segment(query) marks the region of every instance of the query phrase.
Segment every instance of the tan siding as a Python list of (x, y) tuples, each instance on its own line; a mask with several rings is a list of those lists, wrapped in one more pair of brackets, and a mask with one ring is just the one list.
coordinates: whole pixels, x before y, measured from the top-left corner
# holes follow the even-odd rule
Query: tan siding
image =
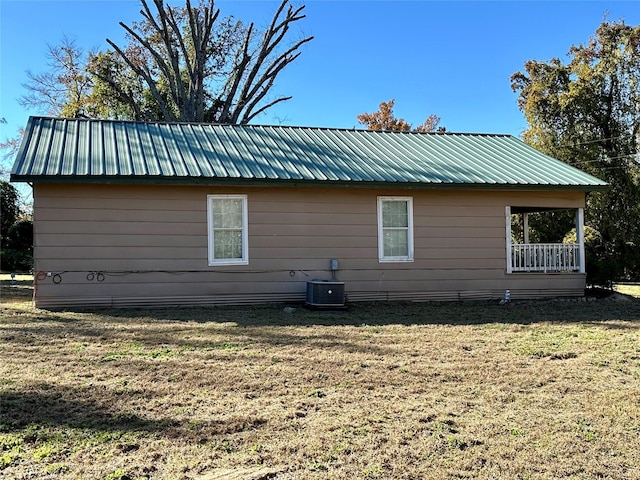
[[(70, 222), (50, 220), (38, 220), (38, 231), (43, 235), (55, 234), (64, 236), (72, 232), (84, 234), (107, 235), (125, 235), (129, 236), (136, 235), (176, 235), (176, 230), (175, 224), (170, 222), (154, 223), (138, 221), (98, 222), (91, 220), (87, 220), (80, 222)], [(206, 235), (206, 220), (191, 224), (180, 224), (180, 231), (181, 236), (199, 235)]]
[[(35, 184), (34, 199), (36, 271), (53, 273), (51, 277), (39, 276), (38, 303), (42, 307), (86, 304), (107, 305), (251, 303), (255, 301), (304, 300), (307, 280), (330, 277), (329, 259), (339, 259), (338, 276), (352, 300), (379, 298), (413, 300), (481, 298), (498, 298), (507, 287), (512, 290), (514, 298), (531, 296), (578, 295), (584, 287), (584, 275), (506, 275), (504, 205), (576, 208), (584, 205), (583, 193), (413, 190), (348, 188), (248, 187), (224, 188), (203, 186), (181, 187), (99, 185), (57, 185)], [(208, 194), (239, 193), (248, 195), (249, 227), (249, 265), (208, 267), (207, 260), (206, 198)], [(377, 197), (381, 195), (413, 196), (414, 204), (415, 261), (403, 263), (379, 263), (377, 256)]]
[(43, 208), (40, 213), (40, 217), (44, 220), (53, 221), (64, 221), (72, 223), (97, 222), (108, 222), (117, 223), (131, 221), (147, 223), (155, 223), (168, 222), (176, 224), (187, 223), (201, 223), (204, 217), (206, 221), (206, 210), (196, 211), (191, 211), (187, 210), (183, 211), (148, 210), (137, 209), (132, 207), (128, 209), (124, 208), (116, 210), (112, 209), (96, 209), (74, 208), (73, 210), (65, 209), (55, 209)]
[(347, 228), (329, 228), (325, 225), (318, 225), (314, 224), (310, 225), (306, 221), (304, 224), (288, 223), (283, 223), (281, 219), (280, 223), (263, 223), (259, 225), (249, 225), (249, 231), (252, 236), (259, 236), (265, 238), (273, 237), (277, 238), (296, 237), (301, 237), (310, 238), (318, 236), (329, 236), (334, 238), (355, 237), (371, 237), (372, 234), (376, 234), (376, 229), (375, 225), (365, 224), (352, 224)]
[[(438, 235), (434, 235), (434, 229), (426, 230), (424, 235), (421, 235), (422, 232), (416, 231), (415, 235), (419, 242), (420, 247), (432, 249), (437, 248), (462, 249), (469, 250), (469, 239), (457, 237), (450, 235), (456, 231), (449, 232), (449, 235), (444, 234)], [(484, 235), (478, 235), (474, 240), (473, 247), (481, 249), (490, 248), (501, 248), (503, 242), (501, 238), (495, 238), (496, 231), (493, 231), (494, 236)], [(426, 256), (431, 257), (435, 256), (432, 252), (424, 252)]]
[[(312, 249), (323, 249), (329, 247), (349, 249), (354, 248), (361, 248), (364, 246), (370, 246), (370, 236), (351, 236), (347, 235), (339, 236), (315, 235), (299, 235), (295, 236), (289, 235), (275, 235), (271, 236), (253, 235), (251, 240), (260, 245), (262, 249), (268, 249), (267, 255), (278, 255), (277, 249), (301, 249), (307, 252)], [(281, 257), (287, 257), (286, 252), (282, 252)], [(258, 253), (258, 249), (252, 249), (254, 253)]]
[[(375, 212), (368, 214), (362, 214), (347, 212), (335, 212), (320, 213), (316, 211), (287, 213), (272, 213), (259, 211), (258, 207), (249, 205), (249, 222), (256, 228), (263, 224), (269, 225), (274, 222), (281, 223), (285, 217), (288, 224), (315, 225), (322, 225), (336, 228), (347, 227), (353, 225), (370, 225), (372, 220), (375, 225)], [(336, 210), (344, 207), (336, 206)], [(297, 201), (295, 198), (291, 201)]]
[[(504, 227), (504, 211), (499, 219), (494, 213), (494, 217), (486, 217), (468, 216), (473, 213), (462, 216), (453, 216), (447, 217), (443, 216), (437, 217), (425, 217), (414, 216), (414, 228), (443, 229), (450, 229), (459, 233), (460, 229), (464, 229), (480, 227), (485, 228), (489, 227), (498, 230)], [(419, 208), (414, 205), (414, 209)], [(474, 210), (468, 209), (472, 212)]]
[[(371, 214), (371, 205), (359, 196), (351, 194), (346, 197), (340, 197), (328, 194), (325, 196), (304, 196), (304, 202), (282, 203), (282, 201), (264, 200), (257, 205), (253, 205), (250, 210), (268, 214), (273, 214), (275, 219), (287, 213), (287, 217), (295, 214), (310, 215), (319, 215), (324, 214), (333, 215), (342, 208), (345, 200), (349, 201), (349, 214), (357, 216), (363, 214)], [(255, 192), (256, 195), (270, 195), (269, 192)]]
[[(135, 208), (139, 210), (158, 210), (158, 202), (154, 199), (147, 199), (132, 195), (129, 197), (116, 198), (104, 197), (100, 198), (94, 197), (89, 198), (76, 196), (64, 197), (58, 197), (54, 196), (47, 199), (46, 205), (42, 205), (42, 210), (56, 210), (61, 208), (65, 208), (69, 198), (75, 198), (82, 199), (82, 203), (77, 205), (76, 209), (81, 210), (88, 209), (111, 210), (119, 211), (124, 210), (129, 210), (124, 200), (135, 201)], [(175, 211), (193, 211), (202, 210), (201, 202), (195, 199), (190, 200), (171, 198), (170, 201), (165, 203), (165, 211), (169, 213)]]
[(250, 248), (250, 258), (293, 258), (303, 260), (310, 257), (315, 258), (323, 257), (327, 259), (327, 266), (330, 258), (338, 258), (371, 259), (373, 251), (366, 251), (366, 249), (336, 245), (334, 246), (324, 246), (321, 248), (312, 249), (311, 247), (291, 248), (270, 248), (256, 247)]
[[(50, 271), (54, 272), (59, 271), (84, 272), (95, 271), (135, 271), (140, 270), (147, 271), (174, 271), (178, 272), (187, 271), (195, 271), (204, 270), (202, 259), (195, 260), (175, 259), (126, 259), (122, 258), (105, 260), (105, 259), (94, 257), (88, 258), (67, 259), (61, 260), (53, 258), (43, 258), (36, 261), (35, 267), (37, 271)], [(39, 255), (37, 250), (34, 255)], [(206, 266), (206, 258), (204, 262)]]
[[(127, 242), (123, 245), (103, 247), (98, 248), (95, 246), (47, 247), (46, 250), (48, 257), (42, 258), (58, 259), (63, 260), (77, 258), (98, 258), (108, 262), (111, 259), (181, 259), (206, 258), (206, 249), (189, 247), (156, 247), (152, 246), (134, 247)], [(42, 250), (46, 247), (38, 246)]]
[[(92, 234), (82, 233), (74, 235), (71, 243), (69, 238), (61, 235), (49, 235), (43, 238), (47, 247), (83, 247), (90, 246), (93, 250), (97, 247), (110, 247), (114, 245), (129, 247), (173, 247), (180, 245), (187, 248), (194, 247), (201, 247), (207, 243), (206, 230), (203, 235), (199, 235), (151, 234), (142, 231), (137, 234), (120, 234), (116, 233), (102, 234), (90, 233)], [(41, 247), (46, 245), (40, 243)]]

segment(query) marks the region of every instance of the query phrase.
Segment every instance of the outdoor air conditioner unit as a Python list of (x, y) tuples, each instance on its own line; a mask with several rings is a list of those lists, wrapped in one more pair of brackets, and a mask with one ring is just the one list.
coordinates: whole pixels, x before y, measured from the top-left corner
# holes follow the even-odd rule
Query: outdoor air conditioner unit
[(329, 280), (315, 279), (307, 282), (307, 289), (306, 304), (315, 307), (341, 307), (345, 305), (345, 293), (344, 283), (336, 280)]

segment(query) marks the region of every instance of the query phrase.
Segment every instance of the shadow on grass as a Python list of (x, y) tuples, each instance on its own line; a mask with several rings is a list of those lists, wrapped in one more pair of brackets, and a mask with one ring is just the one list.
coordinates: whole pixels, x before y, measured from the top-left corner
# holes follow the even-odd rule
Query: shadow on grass
[(2, 281), (0, 284), (0, 304), (5, 304), (15, 302), (23, 302), (32, 300), (33, 293), (32, 282), (20, 281), (16, 281), (14, 285), (9, 281)]
[[(204, 321), (201, 316), (202, 310), (191, 308), (184, 309), (123, 311), (113, 310), (96, 314), (91, 312), (77, 313), (65, 318), (65, 312), (48, 312), (38, 309), (27, 319), (21, 316), (16, 323), (7, 322), (4, 326), (0, 324), (0, 341), (17, 346), (31, 348), (42, 344), (65, 343), (72, 342), (82, 348), (82, 344), (96, 342), (105, 347), (105, 355), (112, 353), (126, 357), (128, 367), (141, 368), (148, 363), (153, 363), (156, 356), (162, 357), (196, 349), (211, 351), (242, 350), (255, 342), (276, 346), (311, 346), (315, 348), (351, 351), (360, 349), (358, 339), (338, 329), (325, 329), (321, 331), (309, 327), (325, 325), (331, 327), (350, 326), (350, 322), (333, 319), (329, 322), (295, 320), (290, 316), (291, 323), (272, 319), (243, 320), (246, 316), (233, 320), (227, 314), (222, 318), (209, 317)], [(367, 345), (367, 351), (376, 351), (382, 355), (390, 352), (386, 345)], [(214, 327), (199, 334), (198, 328)], [(370, 324), (358, 324), (357, 327), (368, 327)], [(232, 310), (234, 315), (240, 315), (240, 311)], [(283, 328), (288, 326), (298, 328), (294, 330)], [(208, 314), (216, 309), (205, 309)], [(107, 361), (104, 356), (97, 361)], [(280, 311), (275, 309), (276, 315), (280, 315)]]
[[(132, 335), (148, 347), (172, 345), (177, 347), (217, 348), (211, 337), (200, 339), (183, 335), (189, 323), (216, 326), (212, 334), (238, 339), (247, 344), (258, 342), (276, 346), (301, 345), (326, 349), (354, 351), (364, 348), (359, 338), (340, 330), (305, 330), (306, 327), (354, 327), (358, 328), (381, 327), (393, 325), (410, 326), (418, 325), (465, 326), (497, 324), (506, 325), (530, 325), (542, 323), (571, 323), (597, 326), (606, 329), (640, 330), (640, 300), (629, 297), (617, 297), (586, 302), (571, 300), (553, 300), (521, 301), (502, 306), (494, 302), (363, 303), (350, 305), (346, 311), (323, 311), (309, 310), (300, 305), (295, 305), (295, 310), (286, 312), (285, 305), (269, 305), (249, 307), (195, 307), (152, 309), (120, 309), (83, 311), (89, 321), (65, 320), (62, 312), (59, 325), (22, 325), (18, 327), (23, 333), (13, 337), (13, 341), (27, 340), (30, 334), (40, 338), (43, 334), (51, 338), (73, 334), (80, 342), (82, 337), (99, 339), (103, 341), (127, 341)], [(389, 352), (389, 346), (373, 342), (366, 345), (367, 350), (384, 354)], [(42, 312), (45, 319), (55, 312)]]
[[(242, 328), (280, 326), (302, 327), (307, 326), (373, 326), (396, 325), (478, 325), (490, 323), (519, 324), (525, 325), (543, 322), (592, 322), (625, 321), (635, 322), (640, 320), (640, 299), (629, 295), (598, 290), (589, 294), (588, 301), (577, 299), (518, 300), (506, 305), (499, 305), (497, 301), (431, 302), (373, 302), (351, 303), (343, 310), (313, 310), (305, 308), (304, 304), (272, 304), (252, 306), (199, 306), (151, 308), (84, 309), (77, 308), (60, 311), (36, 310), (33, 318), (77, 325), (77, 319), (64, 312), (93, 315), (109, 323), (122, 321), (125, 325), (132, 317), (162, 322), (230, 323)], [(32, 290), (30, 281), (18, 281), (19, 287), (9, 287), (4, 279), (0, 287), (4, 293), (17, 292), (30, 299)], [(83, 332), (87, 336), (104, 335), (104, 330), (94, 331), (90, 328)]]
[[(321, 326), (449, 325), (479, 325), (492, 323), (519, 324), (526, 325), (544, 322), (568, 323), (622, 321), (637, 322), (640, 328), (640, 299), (619, 295), (614, 299), (610, 298), (584, 302), (573, 299), (517, 301), (507, 305), (500, 305), (494, 301), (442, 302), (427, 302), (423, 303), (399, 302), (361, 303), (349, 304), (347, 310), (329, 311), (309, 310), (301, 304), (278, 304), (249, 307), (195, 307), (152, 309), (135, 309), (85, 310), (84, 313), (94, 313), (107, 316), (113, 319), (148, 318), (161, 322), (229, 323), (244, 328), (278, 326), (290, 327)], [(293, 311), (286, 312), (285, 307), (293, 307)], [(628, 325), (631, 329), (637, 325)]]
[(15, 287), (32, 288), (33, 286), (33, 280), (28, 280), (20, 279), (12, 280), (8, 279), (10, 280), (0, 280), (0, 286), (8, 288)]
[[(582, 301), (576, 299), (516, 301), (507, 305), (500, 305), (494, 301), (436, 302), (414, 303), (406, 302), (350, 303), (346, 310), (332, 311), (308, 310), (301, 304), (276, 304), (256, 306), (242, 306), (153, 308), (51, 311), (36, 309), (18, 315), (14, 323), (8, 317), (0, 335), (0, 340), (21, 345), (36, 345), (45, 340), (67, 342), (70, 337), (76, 342), (99, 341), (103, 343), (140, 342), (147, 348), (159, 347), (172, 349), (189, 348), (216, 349), (215, 337), (225, 336), (224, 344), (236, 337), (241, 344), (261, 342), (271, 345), (305, 345), (319, 348), (352, 351), (363, 348), (359, 339), (338, 329), (321, 331), (304, 328), (318, 326), (363, 328), (395, 325), (412, 326), (429, 325), (454, 326), (498, 324), (529, 325), (541, 323), (572, 323), (594, 325), (604, 328), (636, 330), (640, 328), (640, 299), (618, 294), (607, 298)], [(191, 331), (188, 323), (216, 327), (201, 339)], [(387, 346), (370, 343), (366, 349), (386, 353)]]
[[(81, 435), (107, 434), (109, 438), (118, 438), (125, 434), (157, 435), (164, 438), (197, 441), (211, 437), (238, 433), (263, 427), (268, 421), (260, 416), (242, 415), (227, 415), (224, 419), (200, 421), (196, 418), (184, 421), (168, 418), (156, 420), (146, 419), (131, 412), (111, 412), (108, 405), (114, 401), (113, 393), (105, 392), (101, 402), (85, 398), (89, 392), (84, 389), (77, 389), (46, 384), (35, 385), (31, 391), (0, 391), (0, 433), (18, 433), (30, 432), (34, 436), (39, 429), (74, 429), (89, 432)], [(26, 442), (35, 442), (35, 438), (30, 439), (26, 438)]]
[(79, 328), (86, 336), (98, 336), (106, 334), (103, 329), (95, 329), (95, 324), (83, 330), (73, 313), (90, 315), (99, 321), (103, 319), (105, 323), (122, 323), (125, 327), (132, 318), (161, 322), (184, 322), (228, 324), (244, 328), (278, 326), (296, 327), (313, 326), (374, 326), (397, 325), (478, 325), (490, 323), (521, 324), (525, 325), (543, 322), (588, 322), (627, 321), (635, 322), (640, 320), (640, 298), (617, 293), (605, 298), (590, 298), (588, 302), (574, 299), (519, 300), (507, 305), (499, 305), (497, 301), (431, 302), (373, 302), (351, 303), (343, 310), (313, 310), (305, 308), (304, 304), (273, 304), (250, 306), (188, 306), (184, 307), (87, 309), (78, 308), (62, 310), (34, 310), (32, 319), (65, 323)]
[(168, 423), (147, 420), (131, 413), (111, 412), (105, 406), (101, 406), (95, 399), (87, 398), (93, 392), (65, 387), (60, 387), (48, 384), (42, 384), (33, 387), (30, 391), (14, 391), (6, 390), (0, 392), (0, 431), (9, 432), (22, 429), (31, 424), (54, 426), (62, 426), (100, 431), (134, 431), (155, 432), (167, 427)]

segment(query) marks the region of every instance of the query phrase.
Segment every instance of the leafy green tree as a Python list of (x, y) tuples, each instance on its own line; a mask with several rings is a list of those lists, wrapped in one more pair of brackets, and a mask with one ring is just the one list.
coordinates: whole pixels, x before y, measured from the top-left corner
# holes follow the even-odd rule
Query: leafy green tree
[(599, 261), (610, 264), (606, 270), (616, 277), (637, 277), (640, 273), (640, 164), (638, 156), (640, 137), (640, 27), (631, 27), (622, 22), (605, 22), (601, 24), (587, 44), (573, 45), (568, 52), (569, 61), (564, 63), (558, 57), (546, 62), (532, 60), (525, 63), (524, 70), (511, 76), (512, 89), (519, 94), (518, 104), (529, 124), (522, 137), (526, 142), (546, 153), (592, 174), (608, 182), (610, 187), (607, 191), (590, 193), (587, 200), (586, 224), (596, 230), (603, 246), (599, 251)]
[(28, 252), (32, 249), (33, 241), (33, 224), (32, 220), (25, 218), (19, 220), (10, 227), (7, 235), (8, 239), (8, 247), (21, 252)]
[(0, 266), (1, 270), (24, 271), (31, 269), (32, 259), (32, 236), (33, 228), (31, 220), (24, 218), (20, 203), (20, 194), (14, 186), (4, 180), (0, 180)]
[(29, 219), (23, 218), (12, 225), (8, 232), (6, 241), (1, 250), (0, 262), (2, 270), (7, 270), (21, 272), (31, 271), (33, 267), (33, 222)]
[(2, 241), (2, 245), (5, 245), (9, 230), (16, 222), (19, 218), (21, 212), (20, 211), (19, 194), (16, 188), (8, 182), (0, 179), (0, 237)]

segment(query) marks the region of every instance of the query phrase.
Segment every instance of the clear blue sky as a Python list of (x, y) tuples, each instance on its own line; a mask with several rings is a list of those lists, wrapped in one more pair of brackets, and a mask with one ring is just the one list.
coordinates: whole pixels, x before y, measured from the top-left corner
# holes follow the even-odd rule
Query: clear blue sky
[[(454, 132), (506, 133), (518, 136), (527, 127), (510, 86), (510, 76), (531, 59), (546, 61), (554, 57), (565, 59), (570, 45), (587, 42), (604, 18), (624, 21), (630, 25), (640, 25), (640, 3), (636, 0), (616, 1), (391, 1), (294, 0), (294, 5), (305, 4), (307, 18), (297, 23), (290, 39), (312, 34), (316, 39), (302, 48), (302, 55), (281, 73), (273, 92), (294, 97), (268, 112), (253, 123), (350, 128), (359, 127), (356, 117), (359, 113), (376, 111), (380, 102), (395, 99), (395, 114), (416, 127), (431, 113), (441, 116), (441, 125)], [(123, 30), (117, 22), (130, 23), (140, 19), (138, 0), (0, 0), (0, 115), (9, 123), (0, 126), (0, 141), (14, 136), (30, 115), (47, 114), (39, 111), (23, 111), (16, 99), (25, 93), (26, 71), (45, 72), (47, 44), (57, 45), (65, 35), (87, 50), (92, 48), (107, 49), (106, 37), (123, 46)], [(222, 16), (232, 15), (260, 26), (267, 24), (280, 2), (270, 0), (217, 0)]]

